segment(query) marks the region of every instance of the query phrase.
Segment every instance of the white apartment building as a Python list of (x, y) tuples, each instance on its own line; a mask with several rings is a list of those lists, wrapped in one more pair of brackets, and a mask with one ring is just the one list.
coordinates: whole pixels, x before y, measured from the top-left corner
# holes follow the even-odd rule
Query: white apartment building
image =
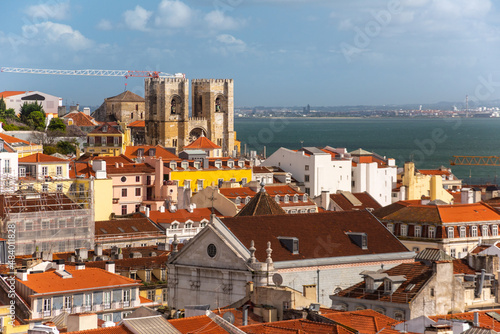
[(327, 147), (323, 149), (312, 147), (305, 147), (298, 150), (292, 150), (281, 147), (261, 164), (264, 166), (276, 166), (287, 172), (291, 172), (293, 177), (299, 182), (304, 183), (304, 192), (313, 197), (319, 196), (322, 190), (326, 190), (332, 193), (339, 191), (337, 190), (351, 191), (351, 159), (344, 148), (338, 149)]
[(394, 159), (390, 158), (382, 157), (374, 153), (366, 151), (361, 148), (349, 153), (352, 158), (352, 193), (368, 192), (381, 206), (386, 206), (392, 204), (391, 197), (392, 189), (396, 188), (397, 176), (397, 167)]

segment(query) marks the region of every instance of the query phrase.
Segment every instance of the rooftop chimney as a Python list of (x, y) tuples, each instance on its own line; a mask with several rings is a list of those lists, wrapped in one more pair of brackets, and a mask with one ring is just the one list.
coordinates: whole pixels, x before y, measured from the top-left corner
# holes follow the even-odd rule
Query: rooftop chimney
[(58, 270), (65, 270), (65, 261), (62, 259), (58, 259), (54, 261), (53, 260), (55, 267), (55, 269)]
[(18, 269), (17, 272), (17, 277), (22, 281), (26, 281), (28, 280), (27, 276), (28, 276), (27, 270), (25, 269)]
[(115, 265), (114, 261), (106, 261), (105, 268), (105, 270), (111, 273), (115, 273)]
[(84, 270), (85, 268), (85, 263), (81, 262), (77, 262), (76, 264), (75, 262), (75, 270)]
[(72, 314), (68, 315), (67, 322), (67, 331), (69, 332), (96, 329), (98, 328), (98, 324), (97, 315), (94, 313), (81, 313), (79, 314)]

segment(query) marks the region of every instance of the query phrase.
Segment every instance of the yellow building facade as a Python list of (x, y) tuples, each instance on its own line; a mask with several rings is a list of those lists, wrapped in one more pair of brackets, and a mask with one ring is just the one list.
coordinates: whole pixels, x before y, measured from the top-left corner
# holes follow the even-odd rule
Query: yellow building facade
[[(26, 333), (29, 329), (29, 324), (21, 325), (19, 321), (11, 317), (11, 312), (10, 305), (2, 305), (0, 308), (0, 319), (1, 333), (5, 334), (22, 333)], [(15, 308), (13, 304), (14, 310), (15, 313)]]
[(170, 179), (177, 182), (179, 186), (186, 188), (191, 188), (192, 192), (197, 192), (209, 186), (218, 186), (221, 182), (225, 182), (229, 181), (246, 183), (252, 181), (252, 170), (250, 166), (246, 165), (242, 168), (223, 169), (211, 168), (204, 170), (194, 170), (172, 171), (170, 173)]
[(428, 175), (424, 175), (415, 171), (415, 166), (413, 162), (406, 162), (404, 166), (404, 173), (402, 179), (402, 185), (406, 187), (406, 200), (419, 200), (423, 197), (429, 197), (431, 201), (436, 200), (440, 200), (446, 203), (453, 203), (453, 196), (443, 188), (442, 181), (442, 177), (438, 175), (434, 176)]
[[(92, 155), (107, 156), (118, 156), (126, 151), (126, 146), (130, 145), (130, 129), (126, 127), (125, 123), (120, 123), (118, 127), (109, 123), (105, 123), (87, 134), (87, 142), (85, 145), (85, 153), (88, 153)], [(120, 127), (125, 132), (122, 132), (119, 128)]]

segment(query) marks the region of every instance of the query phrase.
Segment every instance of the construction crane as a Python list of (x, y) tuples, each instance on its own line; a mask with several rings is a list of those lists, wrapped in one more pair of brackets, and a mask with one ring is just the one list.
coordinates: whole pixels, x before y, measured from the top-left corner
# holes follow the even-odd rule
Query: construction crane
[(18, 68), (10, 67), (1, 67), (0, 72), (13, 73), (40, 74), (70, 75), (97, 76), (106, 76), (123, 77), (127, 78), (132, 77), (141, 77), (164, 78), (185, 78), (185, 74), (181, 73), (171, 74), (163, 73), (159, 71), (141, 71), (119, 70), (96, 70), (92, 69), (76, 70), (68, 70), (46, 69)]
[(496, 156), (453, 156), (453, 160), (450, 160), (450, 165), (465, 166), (500, 166), (500, 157)]

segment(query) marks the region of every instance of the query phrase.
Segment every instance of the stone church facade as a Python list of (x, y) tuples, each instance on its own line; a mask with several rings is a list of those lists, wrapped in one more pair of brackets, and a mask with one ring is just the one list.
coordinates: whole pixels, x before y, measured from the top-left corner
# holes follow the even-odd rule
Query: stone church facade
[(192, 90), (191, 117), (189, 111), (189, 80), (185, 78), (145, 78), (145, 109), (146, 145), (159, 145), (176, 148), (178, 153), (202, 134), (216, 144), (222, 147), (222, 151), (225, 156), (232, 155), (237, 148), (235, 144), (233, 79), (193, 79), (191, 85)]

